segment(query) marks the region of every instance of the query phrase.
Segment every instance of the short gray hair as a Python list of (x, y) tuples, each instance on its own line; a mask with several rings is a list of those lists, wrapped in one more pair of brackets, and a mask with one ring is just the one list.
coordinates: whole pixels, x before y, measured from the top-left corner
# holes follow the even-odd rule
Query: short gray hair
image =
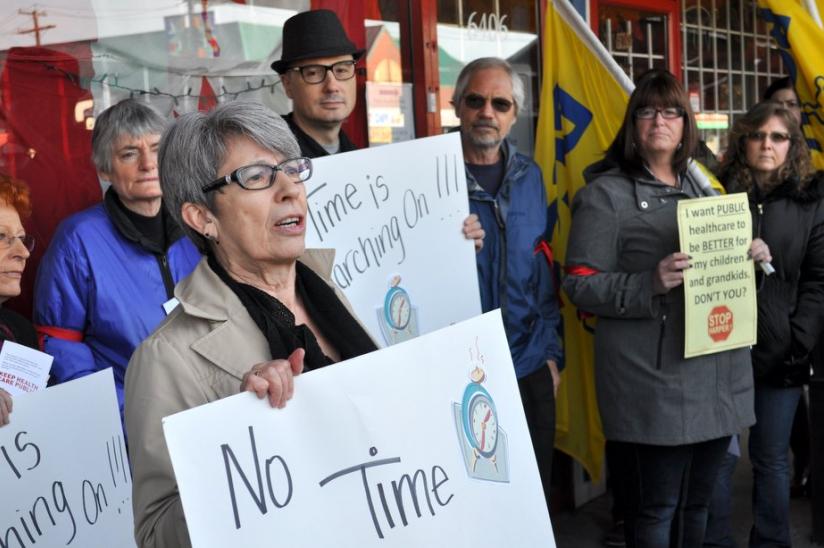
[(465, 93), (470, 80), (474, 73), (481, 70), (490, 69), (500, 69), (508, 74), (512, 83), (512, 94), (514, 103), (516, 108), (516, 112), (520, 112), (524, 105), (525, 97), (525, 91), (523, 82), (513, 68), (510, 63), (503, 59), (495, 57), (486, 57), (473, 60), (462, 69), (458, 77), (452, 96), (452, 102), (456, 110)]
[(92, 159), (98, 172), (110, 173), (112, 169), (112, 157), (117, 140), (123, 135), (127, 135), (133, 138), (138, 138), (145, 135), (162, 134), (167, 124), (166, 120), (150, 106), (132, 99), (126, 99), (104, 110), (95, 120), (95, 124), (92, 136)]
[(208, 251), (208, 242), (204, 237), (186, 224), (182, 217), (182, 206), (187, 203), (203, 205), (213, 212), (215, 193), (204, 193), (202, 187), (218, 178), (218, 169), (226, 160), (227, 140), (236, 137), (246, 137), (266, 150), (290, 158), (297, 157), (301, 154), (297, 143), (287, 124), (280, 116), (258, 103), (235, 101), (222, 104), (209, 113), (195, 112), (183, 115), (170, 126), (161, 139), (158, 154), (159, 177), (165, 206), (171, 215), (202, 252)]

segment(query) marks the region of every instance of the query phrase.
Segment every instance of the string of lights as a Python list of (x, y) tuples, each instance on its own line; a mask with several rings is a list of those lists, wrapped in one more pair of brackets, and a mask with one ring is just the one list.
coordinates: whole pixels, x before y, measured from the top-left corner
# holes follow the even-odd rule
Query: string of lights
[[(98, 77), (83, 77), (47, 62), (39, 62), (48, 70), (56, 72), (60, 74), (75, 85), (88, 89), (94, 84), (104, 85), (110, 88), (128, 92), (132, 98), (142, 96), (169, 97), (177, 107), (180, 100), (185, 99), (199, 100), (200, 98), (215, 99), (219, 100), (223, 98), (237, 99), (241, 94), (256, 92), (267, 88), (271, 93), (275, 93), (275, 88), (281, 83), (280, 79), (273, 81), (267, 81), (265, 77), (261, 79), (259, 84), (253, 85), (247, 78), (257, 78), (256, 76), (231, 76), (231, 78), (246, 78), (246, 87), (236, 90), (228, 90), (225, 86), (221, 86), (220, 91), (210, 95), (193, 94), (191, 86), (187, 87), (185, 93), (176, 94), (162, 91), (156, 87), (149, 89), (134, 88), (120, 84), (118, 76), (106, 73)], [(199, 79), (206, 75), (189, 75)]]

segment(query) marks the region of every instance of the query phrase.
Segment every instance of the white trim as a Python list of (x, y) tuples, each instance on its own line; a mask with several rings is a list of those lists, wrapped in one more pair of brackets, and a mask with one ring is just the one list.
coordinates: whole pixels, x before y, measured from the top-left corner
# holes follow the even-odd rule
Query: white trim
[(804, 0), (803, 4), (807, 11), (820, 28), (824, 30), (824, 24), (822, 24), (822, 20), (815, 0)]
[(627, 93), (631, 93), (635, 86), (597, 37), (587, 25), (581, 16), (567, 0), (549, 0), (548, 7), (553, 7), (559, 15), (576, 34), (579, 38), (598, 59)]

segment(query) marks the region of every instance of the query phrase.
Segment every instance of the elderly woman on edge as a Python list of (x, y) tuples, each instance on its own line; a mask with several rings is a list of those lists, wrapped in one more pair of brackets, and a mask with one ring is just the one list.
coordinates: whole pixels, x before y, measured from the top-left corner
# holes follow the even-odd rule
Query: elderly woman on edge
[(794, 112), (776, 102), (765, 102), (757, 105), (737, 120), (730, 134), (730, 144), (719, 172), (719, 178), (729, 192), (746, 192), (749, 197), (754, 234), (762, 238), (772, 249), (774, 274), (767, 276), (760, 272), (756, 274), (758, 313), (758, 339), (752, 353), (752, 364), (755, 380), (755, 412), (757, 423), (750, 429), (749, 454), (753, 469), (753, 525), (750, 536), (750, 547), (791, 546), (789, 513), (790, 467), (788, 456), (791, 429), (797, 406), (810, 373), (810, 355), (824, 328), (824, 182), (821, 172), (813, 172), (809, 151)]
[(134, 100), (125, 100), (105, 110), (97, 117), (92, 137), (92, 158), (100, 178), (111, 183), (101, 203), (71, 216), (61, 223), (39, 265), (35, 289), (34, 318), (38, 332), (44, 336), (44, 351), (54, 356), (51, 376), (60, 384), (107, 368), (112, 368), (122, 419), (123, 409), (123, 386), (127, 364), (135, 348), (165, 317), (174, 304), (172, 291), (176, 282), (191, 273), (201, 255), (163, 208), (157, 169), (157, 147), (166, 121), (149, 106)]
[[(27, 260), (35, 244), (34, 238), (26, 234), (21, 219), (29, 216), (31, 212), (29, 191), (25, 184), (7, 176), (0, 175), (0, 304), (12, 297), (19, 295), (21, 290), (20, 283)], [(4, 341), (11, 341), (37, 349), (37, 340), (34, 328), (28, 320), (11, 310), (0, 306), (0, 349)], [(0, 387), (0, 427), (9, 423), (13, 406), (12, 396)]]
[[(603, 162), (587, 169), (588, 183), (574, 198), (564, 287), (577, 307), (598, 317), (595, 336), (596, 386), (605, 437), (617, 447), (625, 460), (627, 500), (625, 528), (628, 547), (702, 546), (707, 517), (707, 509), (719, 466), (733, 434), (753, 423), (753, 383), (747, 348), (684, 359), (684, 318), (683, 270), (689, 267), (689, 256), (678, 251), (677, 201), (711, 195), (714, 191), (697, 180), (687, 168), (698, 137), (693, 114), (681, 84), (668, 72), (656, 70), (643, 74), (631, 96), (622, 125)], [(756, 260), (770, 260), (764, 242), (756, 239), (750, 250)], [(680, 527), (673, 528), (674, 518), (680, 514)]]
[(134, 476), (134, 509), (138, 546), (152, 548), (190, 546), (177, 486), (161, 428), (162, 417), (247, 390), (267, 398), (273, 407), (283, 407), (292, 396), (294, 375), (376, 350), (374, 343), (336, 293), (329, 278), (334, 251), (304, 249), (307, 206), (304, 183), (312, 174), (311, 160), (301, 157), (296, 141), (282, 118), (258, 104), (234, 102), (220, 106), (209, 114), (195, 113), (182, 116), (164, 136), (159, 152), (161, 183), (170, 211), (207, 256), (174, 291), (181, 305), (134, 354), (127, 373), (126, 425), (130, 438), (130, 453)]

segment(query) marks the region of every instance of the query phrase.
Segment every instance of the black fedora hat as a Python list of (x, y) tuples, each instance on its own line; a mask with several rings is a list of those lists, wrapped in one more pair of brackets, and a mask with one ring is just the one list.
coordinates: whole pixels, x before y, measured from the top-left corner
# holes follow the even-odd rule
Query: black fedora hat
[(301, 12), (289, 18), (284, 24), (281, 59), (272, 63), (270, 67), (280, 74), (284, 73), (292, 62), (307, 59), (351, 54), (356, 61), (364, 54), (365, 49), (358, 49), (353, 42), (349, 40), (340, 21), (335, 13), (329, 10), (320, 9)]

